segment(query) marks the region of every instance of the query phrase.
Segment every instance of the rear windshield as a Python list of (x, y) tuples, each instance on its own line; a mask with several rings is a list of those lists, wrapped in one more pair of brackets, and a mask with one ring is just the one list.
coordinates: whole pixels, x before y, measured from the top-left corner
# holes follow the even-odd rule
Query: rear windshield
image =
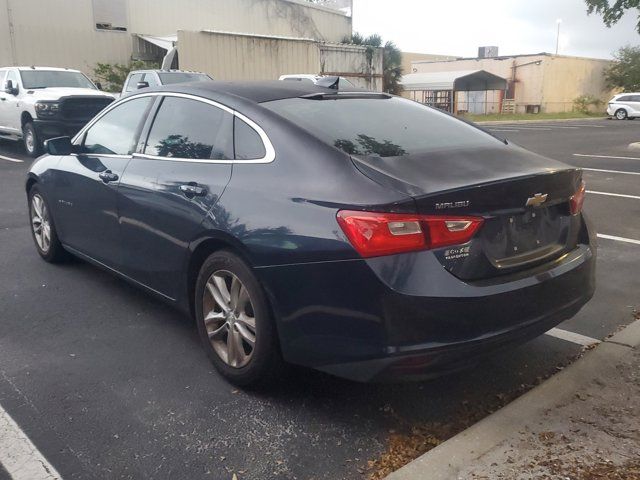
[(350, 98), (317, 100), (301, 98), (292, 98), (261, 103), (266, 107), (305, 129), (322, 140), (350, 154), (368, 156), (375, 155), (383, 157), (402, 156), (456, 148), (469, 148), (495, 145), (502, 142), (487, 133), (438, 111), (418, 103), (397, 97), (387, 98)]
[(177, 73), (159, 73), (159, 76), (162, 83), (164, 85), (189, 82), (210, 80), (212, 79), (205, 74), (195, 73), (175, 72)]
[(82, 88), (95, 89), (95, 86), (83, 74), (78, 72), (64, 71), (32, 70), (24, 70), (20, 72), (22, 83), (25, 89), (34, 89), (52, 87)]

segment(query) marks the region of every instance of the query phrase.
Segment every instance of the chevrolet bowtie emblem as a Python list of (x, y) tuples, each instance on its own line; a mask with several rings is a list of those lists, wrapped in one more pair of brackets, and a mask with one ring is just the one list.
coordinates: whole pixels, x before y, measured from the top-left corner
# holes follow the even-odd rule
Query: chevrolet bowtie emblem
[(544, 194), (538, 193), (534, 195), (534, 196), (527, 199), (526, 206), (529, 206), (538, 207), (543, 204), (547, 200), (548, 194)]

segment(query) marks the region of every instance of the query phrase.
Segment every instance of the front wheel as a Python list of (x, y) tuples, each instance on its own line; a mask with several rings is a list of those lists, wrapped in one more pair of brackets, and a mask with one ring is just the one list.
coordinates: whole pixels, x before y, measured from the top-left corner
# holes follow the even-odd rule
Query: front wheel
[(30, 121), (23, 126), (23, 141), (26, 152), (29, 156), (34, 158), (40, 155), (41, 151), (41, 143), (36, 131), (33, 125)]
[(208, 257), (201, 268), (196, 284), (195, 294), (196, 320), (200, 337), (207, 353), (217, 370), (232, 383), (241, 386), (253, 386), (264, 385), (275, 380), (282, 371), (283, 363), (278, 344), (276, 328), (263, 290), (250, 268), (241, 258), (229, 251), (223, 250), (214, 253)]
[(622, 109), (620, 109), (616, 111), (615, 114), (616, 119), (621, 120), (622, 120), (626, 119), (628, 115), (626, 110)]
[(59, 240), (48, 203), (38, 185), (34, 185), (30, 190), (28, 196), (29, 211), (32, 236), (37, 250), (40, 256), (46, 261), (52, 263), (58, 263), (67, 259), (68, 255)]

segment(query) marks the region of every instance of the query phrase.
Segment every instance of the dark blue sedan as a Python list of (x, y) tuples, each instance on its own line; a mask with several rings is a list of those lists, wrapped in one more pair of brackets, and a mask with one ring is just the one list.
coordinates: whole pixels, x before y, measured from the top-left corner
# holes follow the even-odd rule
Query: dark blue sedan
[(126, 96), (105, 109), (74, 137), (49, 140), (47, 154), (33, 163), (26, 184), (33, 235), (38, 253), (48, 262), (58, 262), (72, 254), (97, 265), (150, 292), (195, 318), (206, 352), (222, 375), (242, 386), (277, 379), (287, 362), (362, 381), (436, 375), (472, 363), (483, 353), (532, 338), (575, 314), (594, 294), (595, 253), (594, 233), (582, 212), (585, 188), (580, 170), (521, 149), (453, 117), (409, 100), (372, 92), (338, 91), (320, 86), (282, 82), (250, 83), (205, 82), (167, 86)]

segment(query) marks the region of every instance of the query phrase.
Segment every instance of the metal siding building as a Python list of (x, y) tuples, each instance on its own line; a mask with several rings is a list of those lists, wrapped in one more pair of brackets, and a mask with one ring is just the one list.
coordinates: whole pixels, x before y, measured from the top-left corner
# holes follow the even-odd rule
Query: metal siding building
[[(164, 35), (175, 35), (178, 30), (218, 30), (308, 38), (321, 41), (336, 42), (351, 34), (351, 17), (337, 11), (298, 0), (166, 0), (0, 0), (0, 65), (40, 65), (76, 68), (90, 73), (95, 63), (128, 63), (133, 53), (133, 34)], [(96, 23), (109, 25), (111, 19), (96, 18), (96, 15), (110, 15), (118, 19), (126, 19), (126, 31), (96, 28)]]

